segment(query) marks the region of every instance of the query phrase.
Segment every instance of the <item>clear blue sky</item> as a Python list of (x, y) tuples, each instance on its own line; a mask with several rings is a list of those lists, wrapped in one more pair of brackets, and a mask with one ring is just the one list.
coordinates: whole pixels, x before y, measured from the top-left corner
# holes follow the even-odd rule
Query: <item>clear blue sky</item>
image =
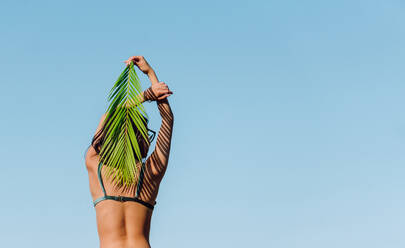
[[(155, 69), (160, 80), (166, 82), (175, 93), (169, 98), (175, 117), (172, 152), (167, 173), (162, 183), (152, 221), (151, 236), (152, 247), (180, 248), (231, 247), (323, 248), (404, 247), (405, 210), (405, 148), (404, 85), (405, 73), (405, 2), (397, 0), (288, 1), (2, 1), (0, 12), (1, 37), (0, 42), (1, 114), (0, 233), (1, 247), (98, 247), (95, 215), (89, 191), (84, 155), (100, 118), (107, 106), (107, 93), (125, 65), (121, 62), (132, 55), (144, 55)], [(159, 128), (160, 120), (155, 103), (146, 103), (154, 131)], [(143, 88), (148, 87), (147, 77), (141, 76)]]

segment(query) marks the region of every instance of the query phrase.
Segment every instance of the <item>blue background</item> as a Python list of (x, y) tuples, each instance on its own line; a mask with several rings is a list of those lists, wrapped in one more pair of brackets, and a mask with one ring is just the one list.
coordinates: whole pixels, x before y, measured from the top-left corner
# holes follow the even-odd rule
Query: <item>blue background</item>
[[(399, 0), (287, 1), (207, 1), (2, 1), (0, 8), (0, 57), (1, 155), (0, 192), (1, 197), (0, 230), (1, 247), (98, 247), (95, 213), (91, 202), (84, 156), (101, 116), (108, 106), (107, 94), (124, 67), (123, 61), (132, 55), (144, 55), (156, 71), (160, 80), (168, 84), (174, 93), (169, 99), (175, 116), (175, 122), (169, 168), (162, 183), (152, 221), (151, 247), (245, 247), (310, 248), (405, 247), (404, 157), (405, 121), (404, 113), (405, 3)], [(153, 129), (158, 130), (161, 121), (155, 103), (146, 103)], [(147, 78), (138, 72), (144, 89), (149, 85)]]

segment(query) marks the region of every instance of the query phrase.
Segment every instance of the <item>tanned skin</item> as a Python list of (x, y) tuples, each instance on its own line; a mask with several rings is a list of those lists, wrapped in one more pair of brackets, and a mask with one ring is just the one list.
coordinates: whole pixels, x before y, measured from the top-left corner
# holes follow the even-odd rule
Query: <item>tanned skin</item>
[[(139, 203), (131, 201), (122, 202), (111, 200), (104, 200), (95, 206), (98, 233), (100, 242), (100, 248), (150, 248), (149, 238), (151, 219), (153, 211), (145, 206)], [(151, 89), (156, 98), (155, 98), (162, 120), (161, 126), (157, 138), (155, 148), (151, 155), (146, 160), (143, 187), (141, 192), (139, 198), (148, 203), (154, 205), (158, 192), (160, 183), (165, 173), (169, 159), (173, 122), (173, 115), (167, 97), (173, 94), (165, 83), (159, 82), (155, 72), (148, 63), (143, 56), (133, 56), (124, 62), (128, 65), (132, 61), (144, 73), (148, 76), (151, 83)], [(88, 173), (90, 191), (93, 201), (99, 197), (103, 196), (102, 188), (98, 180), (97, 171), (100, 157), (91, 145), (86, 154), (85, 162)], [(121, 191), (113, 186), (106, 177), (103, 177), (104, 184), (107, 194), (134, 197), (135, 190), (125, 191)], [(101, 118), (95, 133), (99, 131), (106, 116), (105, 113)], [(140, 96), (143, 103), (146, 99), (145, 90)], [(104, 166), (101, 174), (104, 175)]]

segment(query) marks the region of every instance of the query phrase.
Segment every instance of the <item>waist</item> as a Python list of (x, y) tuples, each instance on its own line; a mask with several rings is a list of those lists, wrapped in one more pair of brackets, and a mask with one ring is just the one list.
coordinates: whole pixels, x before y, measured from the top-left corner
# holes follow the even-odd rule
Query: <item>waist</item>
[[(96, 206), (97, 227), (100, 240), (100, 244), (120, 243), (132, 245), (137, 244), (143, 245), (149, 241), (150, 222), (153, 211), (138, 203), (134, 202), (103, 201)], [(114, 247), (125, 247), (127, 246), (116, 246)]]
[(123, 237), (119, 239), (107, 239), (109, 238), (100, 239), (100, 248), (118, 248), (116, 247), (123, 248), (150, 248), (150, 245), (148, 240), (144, 237), (137, 237), (125, 238)]

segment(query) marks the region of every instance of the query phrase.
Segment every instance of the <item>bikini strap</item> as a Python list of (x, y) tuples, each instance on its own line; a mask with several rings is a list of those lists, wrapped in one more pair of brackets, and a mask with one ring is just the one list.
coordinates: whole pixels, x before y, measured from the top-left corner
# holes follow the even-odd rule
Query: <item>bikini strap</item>
[(102, 188), (104, 195), (105, 196), (107, 195), (106, 192), (103, 182), (101, 174), (102, 163), (101, 160), (98, 166), (98, 176), (99, 182)]
[(119, 201), (121, 202), (126, 201), (134, 201), (139, 203), (153, 210), (156, 203), (156, 200), (153, 205), (142, 200), (137, 198), (139, 196), (142, 186), (144, 177), (145, 163), (145, 162), (142, 163), (139, 181), (138, 182), (136, 192), (136, 197), (115, 196), (111, 196), (106, 194), (106, 190), (105, 190), (101, 174), (102, 163), (100, 162), (98, 166), (98, 178), (104, 194), (104, 196), (100, 197), (93, 202), (93, 206), (95, 207), (98, 203), (104, 200), (108, 200), (109, 199)]
[(144, 175), (144, 170), (145, 164), (143, 161), (141, 168), (139, 179), (139, 180), (137, 184), (136, 195), (134, 196), (139, 197), (140, 192), (142, 188), (143, 181)]

